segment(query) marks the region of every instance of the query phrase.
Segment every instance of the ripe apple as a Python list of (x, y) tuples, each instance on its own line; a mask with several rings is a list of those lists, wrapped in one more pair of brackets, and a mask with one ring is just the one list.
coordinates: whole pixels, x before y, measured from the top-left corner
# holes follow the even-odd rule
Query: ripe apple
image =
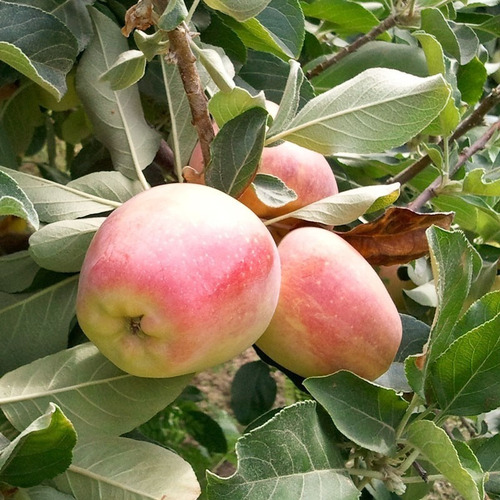
[(280, 280), (279, 256), (275, 243), (263, 223), (246, 207), (226, 194), (206, 186), (182, 183), (158, 186), (133, 197), (112, 213), (98, 230), (87, 252), (81, 272), (77, 300), (77, 315), (81, 328), (106, 357), (126, 372), (142, 377), (169, 377), (199, 371), (226, 361), (252, 345), (268, 326), (278, 300)]
[[(329, 164), (323, 155), (293, 143), (285, 141), (276, 146), (264, 148), (257, 173), (272, 175), (282, 180), (287, 186), (295, 191), (297, 199), (279, 207), (270, 207), (263, 203), (257, 196), (251, 184), (238, 199), (260, 217), (268, 219), (283, 215), (319, 200), (338, 193), (338, 188), (334, 174)], [(196, 172), (201, 172), (203, 168), (203, 159), (199, 142), (194, 149), (190, 161), (190, 167)], [(276, 115), (278, 106), (270, 101), (266, 101), (266, 107), (272, 116)], [(190, 176), (188, 168), (188, 181), (203, 182), (202, 176), (197, 179), (195, 174)]]
[(284, 238), (278, 247), (282, 269), (281, 291), (276, 311), (267, 330), (257, 342), (257, 346), (269, 357), (285, 368), (304, 377), (326, 375), (342, 369), (349, 370), (362, 377), (372, 380), (378, 377), (388, 369), (397, 352), (402, 337), (402, 325), (398, 312), (382, 282), (368, 262), (350, 245), (339, 236), (322, 228), (306, 227), (293, 230)]

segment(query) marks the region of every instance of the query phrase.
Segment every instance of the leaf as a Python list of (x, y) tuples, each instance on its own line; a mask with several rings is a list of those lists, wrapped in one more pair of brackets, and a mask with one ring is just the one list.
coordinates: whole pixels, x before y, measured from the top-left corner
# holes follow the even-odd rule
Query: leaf
[(244, 21), (258, 15), (270, 2), (270, 0), (205, 0), (206, 4), (213, 9), (224, 13), (239, 21)]
[(235, 73), (234, 67), (231, 61), (225, 54), (223, 50), (218, 47), (205, 45), (205, 43), (201, 48), (192, 41), (191, 47), (197, 55), (199, 60), (219, 89), (224, 92), (229, 92), (236, 86), (233, 80)]
[(160, 17), (158, 21), (158, 26), (161, 30), (170, 31), (174, 29), (178, 26), (185, 20), (188, 15), (188, 11), (186, 6), (183, 0), (170, 0), (165, 9)]
[(239, 23), (228, 17), (223, 17), (224, 24), (234, 30), (247, 47), (256, 50), (271, 53), (287, 61), (291, 58), (298, 58), (300, 54), (305, 35), (304, 16), (300, 7), (298, 0), (271, 0), (263, 11), (255, 16)]
[[(367, 33), (374, 27), (380, 24), (379, 20), (371, 11), (366, 8), (367, 4), (343, 0), (317, 0), (311, 3), (302, 2), (301, 4), (306, 16), (315, 18), (332, 23), (332, 30), (341, 37), (346, 37), (350, 35), (362, 33)], [(386, 33), (381, 33), (380, 38), (388, 41), (392, 38)]]
[(451, 21), (447, 21), (439, 9), (434, 8), (432, 9), (423, 9), (421, 13), (421, 26), (422, 30), (429, 34), (434, 35), (448, 54), (456, 59), (460, 65), (464, 65), (471, 61), (475, 56), (479, 47), (479, 41), (473, 30), (465, 25), (456, 24)]
[(365, 380), (350, 372), (342, 371), (325, 377), (315, 377), (304, 380), (304, 385), (311, 394), (326, 410), (340, 432), (356, 443), (363, 447), (382, 454), (391, 455), (396, 451), (396, 428), (404, 415), (408, 406), (407, 402), (393, 390), (381, 387)]
[(67, 89), (65, 77), (73, 65), (78, 52), (77, 40), (69, 30), (58, 18), (39, 9), (31, 6), (5, 2), (0, 2), (0, 60), (5, 62), (52, 94), (55, 98), (60, 99)]
[(30, 285), (39, 269), (39, 267), (33, 260), (29, 254), (28, 250), (6, 255), (0, 256), (0, 292), (14, 293), (22, 291)]
[(129, 431), (148, 420), (174, 400), (188, 383), (191, 376), (160, 379), (134, 377), (120, 370), (103, 356), (92, 343), (86, 343), (41, 359), (6, 374), (0, 380), (0, 406), (11, 423), (18, 429), (22, 429), (40, 415), (40, 408), (51, 402), (58, 404), (73, 424), (80, 438), (105, 434), (117, 436)]
[(49, 486), (44, 486), (41, 485), (22, 490), (22, 495), (18, 500), (74, 500), (74, 497), (61, 492)]
[(488, 77), (488, 73), (484, 64), (476, 55), (472, 60), (465, 65), (459, 66), (457, 73), (457, 85), (461, 95), (461, 99), (467, 103), (471, 107), (478, 103), (482, 96), (484, 87)]
[[(239, 71), (238, 76), (257, 90), (263, 90), (267, 99), (277, 103), (281, 101), (290, 71), (289, 64), (276, 56), (269, 53), (259, 52), (253, 50), (249, 50), (247, 60), (244, 66)], [(315, 96), (314, 90), (308, 80), (304, 79), (300, 91), (300, 97), (299, 108), (303, 107), (307, 102)]]
[(39, 226), (39, 221), (38, 216), (32, 203), (14, 179), (5, 172), (0, 170), (0, 216), (7, 215), (14, 215), (24, 219), (36, 230)]
[(319, 500), (331, 499), (331, 493), (335, 492), (336, 498), (344, 500), (358, 499), (360, 494), (345, 471), (342, 457), (332, 440), (335, 431), (330, 420), (323, 414), (317, 411), (315, 401), (305, 401), (286, 408), (264, 424), (244, 435), (236, 444), (236, 452), (238, 459), (238, 469), (230, 478), (221, 478), (208, 471), (208, 484), (207, 491), (209, 500), (255, 498), (273, 500), (283, 499), (290, 500), (313, 498)]
[(460, 231), (448, 231), (434, 226), (426, 230), (429, 242), (432, 268), (438, 296), (438, 306), (431, 330), (431, 340), (427, 363), (431, 364), (450, 344), (454, 340), (452, 336), (453, 329), (457, 321), (475, 275), (480, 270), (482, 263), (478, 253), (466, 239), (464, 234)]
[(463, 497), (469, 500), (481, 500), (477, 486), (474, 480), (468, 471), (463, 468), (456, 451), (450, 439), (444, 431), (436, 426), (432, 421), (421, 420), (411, 423), (407, 430), (407, 438), (408, 442), (420, 450), (426, 460), (430, 462), (454, 487)]
[(282, 180), (275, 176), (268, 174), (257, 173), (250, 187), (254, 190), (259, 200), (269, 207), (281, 207), (297, 199), (297, 193), (292, 189), (287, 187), (285, 183)]
[(300, 92), (304, 79), (304, 75), (298, 62), (290, 59), (290, 71), (278, 111), (268, 132), (269, 135), (274, 135), (286, 129), (288, 125), (294, 117), (298, 109), (300, 98)]
[(200, 495), (200, 487), (191, 466), (180, 457), (171, 451), (153, 444), (121, 437), (100, 436), (79, 443), (74, 450), (74, 459), (72, 464), (64, 474), (56, 478), (55, 482), (58, 488), (73, 495), (76, 500), (87, 500), (91, 498), (130, 498), (136, 500), (164, 499), (195, 500)]
[(246, 363), (239, 368), (234, 377), (231, 387), (231, 408), (236, 418), (240, 424), (247, 425), (262, 414), (271, 409), (276, 397), (277, 391), (276, 381), (271, 377), (269, 365), (259, 360), (252, 362)]
[(110, 82), (111, 88), (114, 91), (125, 89), (136, 83), (138, 81), (144, 76), (146, 64), (146, 57), (140, 50), (129, 50), (120, 54), (117, 59), (108, 70), (103, 73), (100, 78), (101, 80)]
[[(0, 293), (0, 335), (2, 346), (0, 353), (0, 373), (4, 373), (46, 355), (59, 351), (67, 347), (69, 328), (75, 313), (75, 303), (77, 288), (77, 277), (73, 276), (36, 292), (11, 295)], [(40, 414), (35, 414), (29, 421), (25, 421), (21, 429), (30, 424)], [(44, 407), (49, 403), (45, 402)]]
[(76, 433), (71, 423), (54, 403), (50, 403), (46, 412), (39, 417), (17, 436), (7, 447), (0, 450), (0, 480), (13, 486), (25, 487), (34, 486), (63, 472), (72, 463), (72, 451), (76, 443), (77, 438)]
[(392, 69), (422, 77), (428, 76), (428, 71), (423, 52), (420, 47), (404, 45), (381, 41), (373, 41), (366, 44), (356, 51), (311, 79), (311, 81), (318, 93), (326, 91), (354, 77), (369, 68), (380, 67)]
[(33, 234), (30, 238), (30, 253), (37, 264), (46, 269), (59, 272), (78, 272), (81, 268), (86, 252), (95, 233), (102, 223), (104, 222), (105, 218), (88, 218), (79, 220), (60, 221), (48, 225)]
[(259, 165), (264, 142), (265, 128), (268, 114), (266, 110), (259, 107), (255, 107), (248, 110), (225, 124), (217, 134), (211, 145), (211, 161), (205, 173), (206, 184), (237, 198), (251, 182)]
[(496, 374), (497, 369), (500, 362), (500, 340), (498, 336), (500, 325), (500, 313), (493, 318), (458, 338), (430, 367), (428, 390), (432, 397), (439, 405), (443, 413), (449, 415), (477, 415), (498, 408), (500, 404), (500, 383)]
[(254, 107), (261, 107), (265, 109), (266, 100), (263, 91), (253, 97), (247, 90), (240, 87), (235, 87), (228, 92), (217, 92), (210, 100), (208, 105), (210, 113), (216, 122), (219, 128), (232, 119), (246, 111)]
[(99, 172), (85, 176), (70, 182), (66, 185), (61, 184), (25, 173), (14, 171), (0, 167), (0, 171), (7, 172), (15, 179), (32, 202), (41, 220), (47, 222), (53, 222), (81, 217), (110, 211), (118, 207), (125, 201), (142, 190), (139, 183), (128, 179), (118, 172)]
[(101, 75), (110, 69), (121, 53), (128, 50), (126, 38), (122, 36), (119, 27), (106, 16), (91, 7), (90, 11), (95, 31), (95, 35), (81, 59), (76, 73), (76, 89), (93, 126), (95, 135), (109, 150), (116, 169), (131, 179), (137, 179), (140, 171), (152, 162), (159, 147), (160, 137), (145, 121), (137, 87), (133, 86), (123, 90), (113, 91), (107, 82), (100, 80)]
[(207, 449), (209, 453), (227, 453), (228, 449), (228, 445), (223, 431), (220, 425), (207, 413), (189, 408), (182, 408), (183, 423), (187, 433), (193, 437), (199, 444)]
[(495, 434), (487, 439), (478, 441), (477, 445), (473, 440), (471, 445), (476, 456), (480, 463), (483, 470), (489, 474), (488, 480), (485, 485), (486, 490), (489, 494), (498, 495), (500, 491), (500, 434)]
[(448, 101), (450, 90), (441, 75), (425, 78), (421, 78), (394, 70), (381, 68), (371, 68), (350, 80), (316, 97), (307, 103), (292, 121), (287, 130), (266, 139), (266, 145), (280, 139), (285, 139), (326, 155), (342, 152), (359, 154), (380, 152), (400, 145), (410, 139), (428, 125), (441, 111)]
[(493, 196), (497, 197), (500, 196), (500, 179), (498, 178), (489, 179), (488, 173), (485, 169), (477, 168), (476, 169), (469, 171), (464, 178), (462, 192), (469, 194), (473, 194), (483, 196)]
[(463, 468), (473, 477), (479, 492), (479, 496), (481, 499), (485, 498), (484, 484), (486, 476), (482, 469), (477, 457), (469, 446), (469, 444), (463, 441), (455, 440), (454, 439), (453, 444), (457, 452)]
[(350, 223), (369, 211), (378, 210), (394, 202), (399, 197), (399, 183), (387, 185), (376, 185), (357, 188), (339, 193), (313, 203), (297, 210), (270, 220), (265, 224), (269, 225), (284, 219), (291, 217), (328, 225), (341, 225)]
[(428, 253), (429, 249), (425, 232), (432, 224), (446, 229), (450, 228), (454, 213), (429, 213), (421, 214), (402, 207), (390, 207), (384, 214), (371, 222), (359, 225), (349, 231), (336, 233), (354, 247), (371, 265), (384, 265), (403, 264), (423, 256)]

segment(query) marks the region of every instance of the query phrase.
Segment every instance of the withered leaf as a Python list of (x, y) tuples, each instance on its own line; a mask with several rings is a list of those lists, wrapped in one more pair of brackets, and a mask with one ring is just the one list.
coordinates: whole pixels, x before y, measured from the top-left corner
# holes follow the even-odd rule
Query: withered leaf
[(347, 232), (335, 232), (357, 249), (371, 265), (385, 265), (404, 264), (425, 255), (428, 251), (428, 245), (425, 232), (432, 224), (449, 230), (454, 216), (454, 212), (418, 213), (406, 208), (398, 207), (391, 207), (383, 215), (371, 222), (362, 224)]

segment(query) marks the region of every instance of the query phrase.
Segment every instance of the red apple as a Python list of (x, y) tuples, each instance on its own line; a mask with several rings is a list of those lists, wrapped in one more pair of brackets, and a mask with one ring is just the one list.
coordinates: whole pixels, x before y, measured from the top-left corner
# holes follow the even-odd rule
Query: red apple
[(170, 184), (153, 188), (134, 197), (113, 212), (98, 230), (88, 250), (81, 272), (77, 301), (77, 317), (84, 332), (111, 361), (126, 372), (142, 377), (169, 377), (199, 371), (231, 359), (254, 343), (267, 327), (277, 304), (280, 280), (280, 268), (277, 248), (265, 226), (248, 208), (226, 194), (206, 186), (185, 184)]
[(342, 369), (349, 370), (362, 377), (372, 380), (383, 374), (389, 367), (397, 352), (402, 337), (402, 324), (397, 310), (382, 282), (368, 262), (350, 245), (337, 235), (324, 229), (312, 227), (294, 229), (284, 238), (278, 247), (282, 268), (282, 281), (278, 306), (267, 330), (257, 342), (257, 346), (269, 357), (285, 368), (304, 377), (326, 375)]
[[(337, 193), (338, 189), (335, 177), (329, 164), (323, 155), (293, 143), (285, 141), (276, 146), (264, 148), (257, 173), (272, 175), (282, 180), (287, 186), (295, 191), (297, 199), (281, 207), (270, 207), (264, 204), (257, 196), (252, 186), (248, 187), (238, 199), (261, 218), (270, 219), (290, 212)], [(194, 171), (186, 170), (190, 182), (203, 182), (203, 176), (197, 178), (195, 172), (203, 171), (203, 159), (199, 142), (194, 149), (189, 164)], [(266, 101), (266, 107), (272, 116), (276, 115), (278, 107), (274, 102)]]

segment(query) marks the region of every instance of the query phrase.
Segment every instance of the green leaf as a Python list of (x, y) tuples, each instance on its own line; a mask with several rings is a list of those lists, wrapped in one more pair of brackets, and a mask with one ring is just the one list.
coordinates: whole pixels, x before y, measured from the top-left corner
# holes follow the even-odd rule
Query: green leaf
[(466, 442), (455, 440), (453, 444), (457, 452), (463, 468), (473, 477), (479, 492), (479, 496), (482, 500), (485, 494), (484, 487), (485, 479), (486, 475), (483, 471), (479, 462), (473, 451)]
[(235, 72), (232, 63), (221, 48), (214, 46), (211, 47), (206, 45), (200, 47), (192, 41), (191, 47), (198, 57), (199, 60), (219, 89), (224, 92), (229, 92), (236, 86), (233, 80)]
[(432, 9), (423, 9), (421, 15), (421, 29), (427, 33), (435, 36), (442, 46), (446, 53), (457, 60), (459, 64), (464, 65), (471, 61), (475, 56), (479, 47), (479, 42), (475, 34), (472, 29), (464, 25), (459, 25), (447, 20), (438, 8)]
[(309, 101), (291, 122), (287, 130), (266, 140), (266, 145), (278, 139), (285, 139), (326, 155), (340, 152), (361, 154), (380, 152), (400, 145), (410, 139), (428, 125), (441, 111), (447, 103), (450, 93), (449, 89), (441, 75), (423, 78), (384, 68), (373, 68)]
[(25, 489), (20, 490), (20, 495), (19, 499), (15, 498), (14, 500), (74, 500), (74, 497), (61, 492), (49, 486), (44, 486), (40, 485)]
[(217, 10), (230, 16), (239, 21), (244, 21), (258, 15), (270, 2), (270, 0), (205, 0), (206, 4), (213, 9)]
[(25, 289), (32, 283), (35, 276), (39, 269), (39, 267), (31, 257), (28, 250), (0, 256), (0, 292), (14, 293), (19, 292)]
[(75, 448), (73, 463), (64, 474), (55, 479), (56, 486), (63, 491), (72, 494), (76, 500), (87, 500), (91, 497), (110, 498), (130, 498), (136, 500), (165, 499), (170, 498), (178, 500), (195, 500), (200, 495), (200, 487), (191, 466), (180, 457), (171, 451), (153, 444), (121, 437), (101, 436), (80, 442)]
[(53, 271), (62, 272), (78, 272), (83, 262), (86, 252), (95, 233), (106, 218), (88, 218), (77, 220), (60, 221), (48, 225), (36, 232), (30, 237), (29, 244), (30, 244), (29, 251), (34, 260), (39, 266)]
[(170, 31), (174, 29), (182, 23), (186, 18), (188, 14), (188, 11), (185, 4), (183, 0), (170, 0), (158, 21), (158, 27), (163, 30)]
[(18, 429), (22, 429), (40, 415), (40, 409), (52, 401), (59, 405), (66, 415), (72, 422), (80, 438), (105, 434), (115, 436), (128, 432), (148, 420), (174, 400), (188, 383), (191, 376), (160, 379), (134, 377), (120, 370), (110, 362), (89, 342), (40, 359), (6, 374), (0, 380), (0, 406), (11, 423)]
[(461, 94), (461, 99), (467, 103), (471, 107), (478, 103), (483, 94), (483, 91), (488, 75), (485, 65), (480, 61), (478, 57), (474, 57), (471, 61), (466, 64), (459, 67), (457, 73), (457, 82), (458, 88)]
[(224, 23), (236, 32), (247, 47), (260, 51), (271, 53), (285, 60), (299, 57), (305, 35), (304, 22), (304, 16), (300, 7), (298, 0), (271, 0), (263, 11), (254, 17), (239, 23), (227, 17), (223, 18)]
[(458, 338), (430, 367), (428, 386), (430, 395), (436, 400), (443, 413), (447, 415), (477, 415), (498, 408), (500, 404), (500, 382), (497, 376), (497, 369), (500, 357), (500, 340), (498, 336), (500, 325), (500, 313), (497, 316)]
[(39, 222), (38, 215), (32, 203), (18, 184), (12, 177), (5, 172), (0, 171), (0, 216), (13, 215), (24, 219), (36, 230), (39, 226)]
[[(11, 140), (5, 129), (4, 125), (0, 120), (0, 165), (10, 168), (15, 169), (18, 167), (18, 163)], [(4, 107), (6, 106), (4, 103)]]
[(247, 90), (240, 87), (234, 87), (230, 92), (217, 92), (210, 100), (208, 105), (210, 113), (215, 120), (219, 128), (232, 119), (246, 111), (254, 107), (261, 107), (265, 109), (265, 97), (262, 91), (254, 97)]
[(340, 432), (356, 443), (363, 447), (382, 454), (392, 455), (396, 450), (396, 429), (409, 404), (393, 390), (381, 387), (373, 383), (363, 379), (350, 372), (341, 371), (332, 375), (305, 379), (304, 385), (315, 399), (324, 407)]
[(432, 225), (426, 232), (429, 243), (432, 268), (438, 296), (438, 306), (431, 330), (429, 350), (426, 363), (430, 365), (453, 341), (453, 329), (458, 319), (474, 278), (481, 268), (482, 262), (478, 253), (467, 240), (461, 231), (448, 231)]
[(478, 488), (472, 476), (461, 464), (457, 453), (450, 439), (444, 430), (439, 428), (431, 421), (422, 420), (411, 423), (407, 430), (407, 439), (409, 443), (419, 449), (425, 459), (433, 465), (454, 487), (463, 497), (469, 500), (481, 500)]
[(270, 220), (266, 223), (269, 224), (291, 217), (297, 218), (313, 222), (334, 226), (348, 224), (368, 212), (378, 210), (393, 203), (399, 197), (399, 183), (394, 184), (367, 186), (346, 191), (336, 194), (279, 217)]
[(490, 475), (488, 480), (485, 484), (485, 488), (488, 494), (496, 495), (500, 494), (500, 434), (496, 434), (484, 440), (472, 441), (471, 445), (476, 456), (480, 463), (483, 470)]
[(25, 487), (34, 486), (65, 471), (72, 461), (72, 451), (76, 443), (77, 438), (76, 433), (71, 423), (54, 403), (50, 403), (47, 411), (39, 417), (24, 430), (5, 448), (0, 451), (0, 480), (14, 486)]
[[(277, 57), (269, 53), (260, 52), (249, 50), (246, 64), (239, 71), (238, 76), (254, 88), (258, 90), (264, 90), (267, 99), (277, 103), (281, 101), (288, 79), (290, 71), (289, 64)], [(300, 99), (299, 108), (303, 107), (307, 102), (315, 96), (314, 91), (308, 80), (304, 78), (300, 91)]]
[(462, 191), (465, 193), (483, 196), (491, 196), (500, 197), (500, 179), (495, 176), (493, 178), (489, 178), (489, 174), (485, 169), (477, 168), (476, 169), (469, 171), (464, 178)]
[(392, 69), (422, 77), (428, 76), (428, 70), (422, 49), (416, 46), (411, 46), (380, 41), (373, 41), (366, 44), (356, 51), (311, 79), (315, 89), (319, 92), (324, 92), (354, 77), (369, 68), (380, 67)]
[(277, 177), (269, 174), (264, 174), (258, 173), (251, 184), (251, 188), (254, 189), (257, 196), (264, 204), (270, 207), (281, 207), (297, 199), (297, 193), (292, 189), (287, 187), (286, 184)]
[(119, 27), (106, 16), (91, 7), (90, 12), (94, 24), (95, 36), (80, 60), (76, 76), (76, 88), (94, 129), (95, 136), (109, 149), (115, 168), (131, 179), (137, 179), (138, 173), (152, 162), (159, 147), (160, 137), (145, 121), (138, 90), (134, 85), (123, 90), (113, 91), (108, 82), (100, 80), (101, 75), (108, 71), (121, 54), (129, 49), (126, 39), (121, 33)]
[[(4, 373), (44, 356), (59, 351), (67, 347), (69, 329), (75, 313), (75, 304), (77, 288), (77, 277), (73, 276), (36, 292), (11, 295), (0, 293), (0, 337), (2, 341), (2, 348), (0, 352), (0, 373)], [(36, 414), (19, 428), (24, 428), (40, 414)], [(48, 406), (48, 400), (43, 406)]]
[(146, 64), (146, 58), (142, 51), (136, 50), (129, 50), (120, 54), (112, 66), (101, 75), (101, 80), (110, 82), (111, 88), (114, 91), (125, 89), (136, 83), (138, 81), (144, 76)]
[[(306, 16), (320, 19), (332, 23), (332, 30), (341, 37), (346, 37), (350, 35), (362, 33), (367, 33), (381, 22), (371, 11), (366, 8), (367, 4), (346, 0), (316, 0), (312, 3), (300, 2)], [(388, 41), (392, 38), (388, 33), (382, 33), (379, 38)]]
[(295, 116), (298, 109), (300, 98), (300, 92), (304, 79), (304, 75), (298, 62), (290, 59), (290, 71), (278, 111), (268, 132), (269, 135), (274, 135), (286, 129), (291, 121)]
[(240, 195), (252, 180), (259, 165), (264, 142), (265, 130), (268, 114), (266, 110), (259, 107), (255, 107), (246, 111), (225, 124), (216, 136), (211, 145), (211, 161), (205, 173), (205, 180), (208, 185), (236, 197)]
[(246, 363), (239, 368), (234, 377), (231, 387), (231, 407), (236, 418), (240, 424), (247, 425), (265, 412), (271, 409), (276, 397), (277, 391), (276, 381), (271, 377), (269, 365), (259, 360), (252, 362)]
[(198, 443), (206, 448), (209, 453), (227, 453), (228, 449), (228, 445), (223, 431), (220, 425), (209, 415), (201, 411), (190, 408), (182, 408), (182, 419), (187, 433), (193, 437)]
[(239, 465), (236, 473), (228, 478), (221, 478), (208, 471), (208, 484), (207, 491), (209, 500), (256, 498), (270, 500), (295, 500), (309, 498), (317, 500), (330, 500), (333, 491), (338, 499), (351, 500), (358, 499), (360, 494), (345, 471), (343, 460), (332, 439), (335, 434), (335, 430), (329, 418), (317, 410), (315, 401), (305, 401), (286, 408), (269, 420), (263, 425), (251, 431), (238, 440), (236, 447)]
[(5, 2), (0, 2), (0, 60), (4, 61), (45, 89), (59, 100), (67, 89), (65, 77), (73, 65), (78, 52), (78, 46), (77, 41), (71, 32), (58, 18), (39, 9), (34, 7)]
[(93, 214), (97, 214), (113, 210), (119, 206), (125, 201), (142, 190), (140, 184), (127, 178), (118, 172), (98, 172), (79, 178), (64, 185), (38, 177), (0, 167), (0, 171), (6, 172), (14, 178), (32, 202), (41, 220), (47, 222), (53, 222), (81, 217)]

